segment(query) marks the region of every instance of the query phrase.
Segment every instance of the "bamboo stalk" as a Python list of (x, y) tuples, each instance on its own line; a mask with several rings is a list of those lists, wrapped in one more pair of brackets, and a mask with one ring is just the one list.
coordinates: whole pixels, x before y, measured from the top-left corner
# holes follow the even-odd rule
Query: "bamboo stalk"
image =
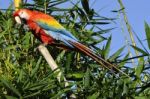
[[(128, 52), (130, 57), (133, 57), (133, 55), (132, 55), (129, 43), (129, 40), (126, 34), (125, 33), (123, 22), (120, 20), (121, 28), (122, 32), (124, 35), (125, 41), (125, 45), (127, 45)], [(121, 12), (119, 11), (118, 15), (121, 20)], [(135, 65), (134, 63), (134, 59), (131, 59), (132, 64)]]
[(44, 3), (44, 10), (46, 14), (47, 12), (47, 0), (45, 0)]
[[(125, 23), (130, 36), (131, 41), (134, 46), (136, 46), (136, 44), (134, 38), (133, 33), (131, 29), (131, 27), (128, 20), (127, 16), (124, 9), (122, 9), (122, 11)], [(124, 8), (124, 6), (122, 2), (122, 0), (118, 0), (119, 3), (121, 8)], [(136, 55), (138, 56), (139, 54), (137, 53), (139, 52), (135, 50)]]

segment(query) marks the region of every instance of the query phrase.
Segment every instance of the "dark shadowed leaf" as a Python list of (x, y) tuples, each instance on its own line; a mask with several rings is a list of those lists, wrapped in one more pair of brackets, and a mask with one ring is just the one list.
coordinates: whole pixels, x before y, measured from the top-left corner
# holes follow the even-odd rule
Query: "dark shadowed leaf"
[(84, 80), (84, 84), (85, 88), (89, 88), (90, 84), (90, 70), (88, 68), (85, 74)]
[(5, 98), (8, 99), (19, 99), (13, 96), (11, 96), (5, 95)]
[(87, 99), (97, 99), (99, 95), (99, 92), (97, 92), (93, 94), (92, 95), (87, 97)]
[(89, 5), (89, 0), (81, 0), (81, 3), (83, 7), (87, 14), (88, 14), (90, 10)]
[(7, 80), (2, 77), (0, 79), (3, 84), (8, 88), (15, 94), (20, 97), (21, 97), (21, 93), (13, 86), (15, 85), (13, 85)]

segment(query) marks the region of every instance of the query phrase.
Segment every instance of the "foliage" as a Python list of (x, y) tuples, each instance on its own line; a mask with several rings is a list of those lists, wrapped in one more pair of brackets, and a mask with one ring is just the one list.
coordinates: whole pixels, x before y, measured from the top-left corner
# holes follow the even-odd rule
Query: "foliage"
[[(107, 29), (105, 30), (100, 28), (100, 24), (101, 25), (111, 24), (111, 20), (114, 18), (101, 17), (94, 9), (90, 8), (88, 0), (82, 0), (76, 3), (72, 2), (72, 6), (69, 8), (58, 8), (62, 4), (67, 3), (71, 0), (48, 0), (45, 4), (44, 0), (34, 0), (34, 4), (24, 4), (24, 7), (32, 9), (40, 10), (52, 15), (70, 31), (82, 42), (94, 50), (104, 58), (112, 63), (117, 64), (120, 69), (130, 76), (130, 79), (124, 75), (103, 69), (98, 64), (88, 57), (80, 53), (75, 52), (71, 51), (64, 51), (55, 47), (47, 46), (49, 50), (59, 66), (64, 75), (69, 82), (69, 87), (64, 87), (65, 82), (62, 79), (61, 83), (58, 82), (56, 77), (57, 73), (48, 68), (48, 65), (36, 48), (40, 43), (37, 39), (35, 39), (30, 31), (25, 29), (22, 25), (16, 25), (12, 16), (12, 7), (8, 8), (5, 12), (0, 12), (0, 58), (0, 98), (13, 99), (22, 98), (26, 98), (33, 99), (38, 98), (42, 99), (49, 98), (53, 99), (60, 98), (69, 98), (72, 93), (78, 98), (96, 99), (103, 98), (114, 98), (118, 99), (123, 98), (135, 98), (144, 99), (150, 97), (150, 89), (149, 64), (149, 54), (145, 47), (142, 48), (132, 45), (132, 48), (140, 53), (140, 56), (136, 56), (132, 58), (128, 58), (130, 53), (126, 52), (126, 55), (123, 56), (121, 55), (125, 48), (126, 47), (120, 47), (115, 53), (111, 53), (111, 48), (110, 50), (112, 36), (103, 36), (107, 33), (108, 34), (111, 29)], [(150, 44), (149, 35), (150, 26), (145, 22), (145, 28), (147, 36), (148, 48)], [(137, 63), (132, 66), (128, 63), (133, 59), (137, 59), (138, 57)], [(102, 50), (98, 46), (103, 43)], [(142, 43), (141, 41), (138, 42)]]

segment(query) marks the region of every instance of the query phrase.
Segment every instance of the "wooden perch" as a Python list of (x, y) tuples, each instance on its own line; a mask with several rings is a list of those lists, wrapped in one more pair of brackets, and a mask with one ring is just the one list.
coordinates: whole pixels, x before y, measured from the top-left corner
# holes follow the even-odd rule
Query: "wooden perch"
[[(38, 48), (41, 53), (44, 57), (45, 58), (48, 64), (48, 63), (50, 68), (52, 69), (52, 71), (56, 70), (55, 72), (58, 72), (57, 79), (58, 79), (58, 81), (60, 82), (62, 73), (61, 72), (56, 63), (45, 46), (42, 44), (38, 46)], [(67, 87), (69, 85), (65, 77), (64, 77), (64, 81), (65, 81), (65, 87)], [(57, 70), (56, 69), (57, 69)]]

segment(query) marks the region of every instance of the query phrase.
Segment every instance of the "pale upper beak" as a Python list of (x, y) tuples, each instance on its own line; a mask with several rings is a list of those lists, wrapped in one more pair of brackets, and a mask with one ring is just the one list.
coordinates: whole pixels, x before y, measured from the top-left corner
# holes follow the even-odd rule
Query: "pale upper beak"
[(20, 18), (18, 14), (19, 13), (19, 9), (18, 11), (16, 11), (13, 15), (15, 19), (15, 21), (19, 24), (21, 24), (22, 23)]
[(19, 16), (15, 16), (15, 21), (19, 24), (21, 24), (21, 20)]

